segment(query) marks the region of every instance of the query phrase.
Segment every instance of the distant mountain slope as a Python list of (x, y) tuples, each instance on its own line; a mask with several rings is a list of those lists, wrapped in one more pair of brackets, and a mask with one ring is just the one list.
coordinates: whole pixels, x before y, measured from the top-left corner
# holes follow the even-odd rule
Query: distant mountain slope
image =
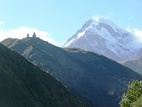
[(15, 51), (12, 51), (1, 44), (0, 45), (0, 107), (85, 107), (73, 94), (58, 81), (51, 76), (29, 62)]
[(142, 79), (140, 75), (116, 62), (113, 61), (103, 56), (96, 54), (92, 52), (89, 52), (78, 49), (63, 49), (52, 45), (38, 38), (28, 37), (21, 40), (16, 39), (12, 39), (10, 38), (3, 41), (2, 43), (6, 46), (17, 51), (33, 63), (46, 71), (47, 71), (55, 77), (59, 79), (62, 83), (68, 86), (76, 95), (80, 96), (80, 98), (87, 102), (89, 107), (119, 107), (119, 102), (124, 91), (126, 91), (128, 82), (133, 80), (134, 79)]
[(137, 54), (137, 56), (141, 57), (142, 55), (142, 48), (140, 48)]
[(79, 48), (85, 50), (92, 51), (103, 55), (114, 60), (119, 61), (120, 61), (132, 58), (136, 56), (138, 51), (142, 45), (142, 44), (137, 42), (137, 41), (132, 34), (120, 28), (116, 25), (107, 19), (105, 18), (100, 17), (96, 17), (89, 20), (83, 25), (81, 29), (76, 32), (72, 37), (68, 39), (64, 46), (64, 47), (71, 48)]
[(122, 62), (122, 66), (123, 65), (129, 68), (142, 75), (142, 55), (141, 57), (134, 59), (132, 59)]

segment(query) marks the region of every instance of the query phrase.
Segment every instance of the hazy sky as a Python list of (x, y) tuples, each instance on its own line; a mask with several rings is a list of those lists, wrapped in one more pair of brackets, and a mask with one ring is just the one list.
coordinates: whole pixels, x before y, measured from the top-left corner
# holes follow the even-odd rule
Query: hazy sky
[(37, 32), (37, 35), (46, 40), (48, 40), (55, 44), (59, 45), (60, 46), (64, 44), (68, 38), (75, 34), (77, 30), (79, 30), (86, 21), (95, 16), (102, 16), (106, 17), (119, 26), (119, 27), (133, 31), (133, 30), (137, 31), (138, 34), (142, 34), (142, 0), (0, 0), (0, 40), (7, 38), (7, 37), (22, 38), (29, 32), (31, 36), (33, 31)]

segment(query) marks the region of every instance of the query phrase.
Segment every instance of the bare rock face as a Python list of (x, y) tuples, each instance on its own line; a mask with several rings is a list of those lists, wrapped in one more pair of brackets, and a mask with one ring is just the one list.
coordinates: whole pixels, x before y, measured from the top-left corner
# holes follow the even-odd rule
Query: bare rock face
[(116, 25), (107, 19), (98, 17), (94, 17), (96, 18), (91, 19), (85, 23), (81, 29), (77, 31), (75, 35), (68, 39), (64, 46), (64, 47), (73, 48), (80, 48), (84, 50), (92, 51), (105, 56), (114, 60), (119, 61), (126, 60), (137, 56), (137, 53), (142, 45), (138, 42), (137, 41), (132, 34), (120, 28)]

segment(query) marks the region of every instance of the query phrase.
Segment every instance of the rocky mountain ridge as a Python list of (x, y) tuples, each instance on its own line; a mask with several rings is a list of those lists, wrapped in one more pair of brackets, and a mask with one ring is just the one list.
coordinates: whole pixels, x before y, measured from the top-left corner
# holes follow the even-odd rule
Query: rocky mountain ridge
[(19, 54), (13, 50), (14, 51), (12, 51), (1, 44), (0, 45), (0, 107), (85, 107), (85, 103), (84, 105), (78, 98), (72, 94), (72, 92), (64, 86), (58, 81), (50, 75), (32, 64)]
[(65, 85), (81, 99), (85, 102), (86, 102), (88, 107), (119, 107), (119, 102), (123, 93), (124, 93), (127, 88), (127, 83), (135, 79), (141, 79), (141, 76), (133, 71), (112, 60), (100, 55), (93, 52), (86, 51), (79, 49), (60, 48), (38, 38), (32, 37), (26, 37), (28, 38), (20, 39), (22, 40), (9, 38), (2, 42), (3, 44), (11, 49), (16, 51), (22, 55), (28, 60), (34, 64), (47, 72), (51, 74)]

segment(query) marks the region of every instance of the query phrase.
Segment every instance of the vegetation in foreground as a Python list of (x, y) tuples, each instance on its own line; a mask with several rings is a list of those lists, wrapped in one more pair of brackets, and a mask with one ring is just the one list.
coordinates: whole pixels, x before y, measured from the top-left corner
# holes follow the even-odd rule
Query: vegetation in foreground
[(142, 81), (135, 80), (134, 82), (133, 80), (133, 82), (129, 84), (127, 93), (124, 93), (122, 100), (120, 103), (121, 107), (142, 107)]

